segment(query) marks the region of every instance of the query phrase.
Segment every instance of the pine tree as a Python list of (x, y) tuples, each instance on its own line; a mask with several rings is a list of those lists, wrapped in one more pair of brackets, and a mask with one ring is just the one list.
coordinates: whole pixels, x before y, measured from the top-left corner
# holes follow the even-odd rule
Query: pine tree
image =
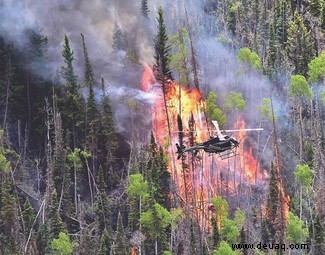
[(23, 211), (24, 229), (25, 235), (27, 238), (31, 229), (32, 229), (35, 217), (33, 208), (30, 203), (27, 197), (23, 205)]
[(109, 202), (108, 200), (106, 191), (107, 187), (104, 178), (104, 174), (103, 169), (100, 165), (97, 178), (97, 189), (96, 200), (94, 205), (96, 226), (97, 228), (97, 232), (98, 236), (99, 236), (103, 235), (103, 231), (106, 230), (110, 229), (111, 214), (109, 208)]
[(115, 240), (114, 251), (114, 255), (124, 255), (128, 254), (128, 244), (123, 224), (121, 213), (119, 213), (118, 216), (116, 233), (115, 234)]
[(126, 50), (127, 48), (127, 43), (125, 35), (124, 36), (121, 30), (121, 29), (117, 23), (116, 21), (114, 26), (113, 33), (113, 42), (112, 46), (113, 50)]
[(321, 216), (317, 214), (315, 217), (314, 222), (314, 230), (313, 237), (315, 244), (315, 255), (320, 255), (324, 254), (325, 250), (325, 246), (324, 242), (325, 240), (325, 236), (324, 232), (325, 228), (321, 221), (320, 217)]
[(88, 55), (88, 51), (85, 43), (85, 39), (83, 34), (81, 34), (82, 40), (83, 50), (85, 61), (84, 71), (85, 75), (85, 83), (88, 88), (88, 93), (86, 113), (86, 138), (87, 146), (92, 156), (92, 167), (93, 175), (96, 175), (96, 171), (98, 162), (98, 135), (100, 128), (99, 112), (97, 108), (94, 92), (94, 78), (93, 69)]
[(103, 232), (100, 240), (100, 244), (99, 248), (98, 255), (110, 255), (111, 253), (111, 239), (108, 230), (105, 228)]
[(77, 77), (74, 71), (73, 64), (74, 57), (74, 53), (70, 46), (70, 43), (68, 38), (65, 34), (64, 40), (64, 44), (63, 48), (62, 55), (64, 59), (64, 62), (66, 66), (61, 67), (61, 74), (62, 76), (70, 86), (69, 91), (72, 95), (76, 94), (79, 88), (77, 81)]
[(102, 155), (102, 165), (105, 170), (104, 175), (106, 182), (108, 188), (111, 189), (116, 186), (116, 183), (114, 173), (114, 166), (115, 158), (114, 158), (118, 143), (117, 138), (117, 134), (115, 128), (115, 122), (111, 105), (111, 101), (109, 96), (106, 92), (105, 83), (104, 79), (102, 77), (101, 84), (102, 93), (100, 109), (101, 121), (100, 126), (101, 126), (99, 134), (100, 139), (99, 140), (99, 149)]
[(296, 11), (294, 14), (293, 20), (289, 22), (288, 35), (288, 43), (287, 48), (288, 56), (294, 68), (294, 74), (300, 74), (306, 76), (308, 69), (308, 64), (315, 55), (314, 46), (314, 41), (310, 33), (304, 23), (303, 17)]
[(79, 90), (80, 86), (77, 81), (77, 76), (75, 75), (73, 67), (74, 53), (70, 46), (69, 38), (65, 35), (65, 39), (64, 47), (62, 53), (64, 60), (66, 66), (61, 67), (61, 75), (67, 81), (65, 88), (64, 88), (66, 96), (63, 100), (62, 107), (63, 108), (59, 109), (63, 116), (63, 123), (67, 132), (69, 139), (68, 145), (73, 149), (77, 147), (82, 144), (84, 136), (84, 101), (78, 90)]
[(154, 55), (155, 61), (154, 67), (155, 75), (156, 80), (161, 84), (163, 92), (166, 92), (166, 83), (168, 79), (172, 79), (172, 73), (169, 67), (170, 59), (169, 52), (170, 54), (170, 45), (168, 45), (168, 38), (165, 24), (163, 14), (163, 9), (159, 6), (158, 12), (158, 16), (157, 20), (158, 24), (157, 29), (157, 33), (154, 39), (154, 43), (155, 43), (154, 47), (155, 53)]
[(211, 222), (212, 220), (212, 234), (213, 246), (211, 247), (216, 248), (219, 246), (220, 240), (220, 235), (217, 222), (216, 217), (212, 217)]
[(41, 225), (37, 233), (36, 240), (36, 247), (37, 245), (38, 254), (51, 254), (51, 237), (50, 228), (48, 223), (45, 223)]
[(169, 67), (170, 59), (169, 53), (170, 51), (170, 45), (168, 45), (168, 38), (166, 30), (163, 14), (163, 9), (159, 6), (157, 20), (158, 24), (157, 29), (157, 33), (154, 39), (154, 52), (155, 50), (154, 56), (155, 62), (153, 66), (154, 75), (157, 81), (160, 85), (162, 90), (166, 117), (168, 131), (169, 133), (169, 138), (171, 138), (171, 133), (169, 117), (167, 106), (167, 98), (168, 84), (172, 77), (172, 73)]
[(63, 223), (58, 210), (58, 200), (56, 191), (54, 190), (51, 195), (51, 199), (50, 204), (48, 210), (48, 214), (51, 237), (53, 238), (57, 238), (59, 235), (59, 233), (64, 231), (64, 228)]
[[(19, 246), (17, 242), (19, 239), (20, 231), (19, 224), (20, 220), (18, 215), (17, 200), (14, 194), (13, 190), (14, 186), (8, 175), (1, 172), (0, 175), (2, 184), (0, 188), (1, 193), (0, 196), (0, 217), (2, 221), (0, 232), (0, 249), (1, 253), (6, 254), (19, 254)], [(1, 159), (2, 154), (0, 154), (0, 161), (2, 164)]]
[(144, 16), (142, 17), (149, 18), (149, 16), (148, 16), (150, 11), (149, 10), (148, 5), (148, 1), (146, 0), (141, 0), (141, 10), (140, 8), (141, 14)]

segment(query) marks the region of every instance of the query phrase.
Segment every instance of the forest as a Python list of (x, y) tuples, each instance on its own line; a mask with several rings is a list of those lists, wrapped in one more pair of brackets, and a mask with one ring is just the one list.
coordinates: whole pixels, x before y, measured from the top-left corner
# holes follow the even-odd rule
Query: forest
[[(229, 255), (298, 254), (325, 255), (325, 0), (98, 0), (39, 1), (35, 0), (2, 0), (0, 4), (0, 165), (0, 255)], [(238, 140), (239, 145), (221, 154), (197, 149), (181, 154), (176, 144), (182, 149), (200, 145), (216, 135), (213, 121), (218, 121), (221, 130)]]

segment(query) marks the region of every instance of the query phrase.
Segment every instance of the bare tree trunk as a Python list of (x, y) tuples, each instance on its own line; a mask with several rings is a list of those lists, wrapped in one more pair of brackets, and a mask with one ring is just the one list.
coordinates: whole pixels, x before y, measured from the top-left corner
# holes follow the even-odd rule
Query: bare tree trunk
[(189, 38), (190, 42), (191, 54), (191, 59), (193, 74), (194, 81), (194, 85), (199, 91), (200, 89), (198, 74), (199, 66), (198, 67), (198, 62), (196, 59), (196, 55), (194, 47), (193, 38), (190, 25), (189, 22), (186, 6), (185, 7), (185, 12), (186, 20), (188, 28)]
[(299, 142), (299, 159), (301, 163), (303, 160), (303, 127), (302, 110), (302, 101), (299, 106), (299, 137), (300, 135)]
[(8, 62), (7, 60), (5, 80), (6, 88), (6, 89), (5, 108), (3, 124), (3, 127), (4, 131), (7, 131), (7, 123), (9, 104), (9, 100), (11, 92), (10, 89), (11, 85), (12, 71), (11, 54), (9, 51)]

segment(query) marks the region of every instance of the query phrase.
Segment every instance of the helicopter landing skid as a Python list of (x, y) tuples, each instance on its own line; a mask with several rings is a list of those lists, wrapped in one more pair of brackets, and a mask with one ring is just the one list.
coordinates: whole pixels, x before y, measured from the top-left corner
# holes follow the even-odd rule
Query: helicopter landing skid
[(237, 152), (237, 147), (233, 148), (232, 148), (228, 151), (223, 152), (219, 153), (219, 156), (222, 160), (230, 158), (238, 155)]

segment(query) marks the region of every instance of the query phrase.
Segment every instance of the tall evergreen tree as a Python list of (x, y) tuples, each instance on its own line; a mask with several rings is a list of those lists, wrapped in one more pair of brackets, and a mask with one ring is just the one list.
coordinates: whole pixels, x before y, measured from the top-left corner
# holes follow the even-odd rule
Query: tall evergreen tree
[(96, 175), (97, 166), (98, 162), (98, 135), (100, 127), (99, 112), (97, 108), (94, 91), (94, 78), (93, 69), (89, 58), (84, 36), (85, 35), (81, 34), (82, 40), (83, 50), (85, 61), (84, 67), (85, 69), (85, 83), (88, 88), (88, 93), (86, 113), (86, 138), (87, 146), (92, 156), (92, 167), (93, 175), (97, 176)]
[(118, 215), (117, 227), (115, 236), (114, 255), (124, 255), (128, 254), (129, 249), (128, 246), (127, 238), (126, 237), (121, 214), (120, 212)]
[(108, 189), (113, 189), (116, 185), (116, 177), (114, 171), (115, 154), (117, 147), (117, 139), (116, 126), (112, 109), (110, 97), (106, 92), (104, 77), (101, 80), (101, 86), (102, 92), (100, 112), (101, 118), (100, 117), (101, 124), (100, 122), (101, 127), (99, 133), (99, 149), (102, 155), (102, 165), (105, 170), (104, 175)]
[(168, 45), (168, 38), (165, 24), (163, 14), (163, 9), (159, 6), (157, 20), (158, 24), (157, 29), (157, 33), (154, 39), (154, 52), (155, 50), (154, 56), (155, 62), (153, 66), (154, 74), (156, 79), (160, 85), (162, 90), (164, 102), (165, 112), (166, 114), (167, 126), (169, 134), (169, 138), (171, 138), (170, 124), (167, 106), (167, 95), (169, 80), (173, 79), (172, 78), (172, 73), (169, 67), (170, 59), (169, 53), (170, 51), (170, 45)]
[(37, 233), (36, 239), (36, 243), (38, 254), (51, 254), (51, 237), (50, 228), (48, 223), (43, 223), (40, 227)]
[(103, 169), (100, 165), (97, 178), (97, 189), (96, 200), (94, 205), (95, 211), (95, 218), (97, 231), (96, 231), (98, 236), (102, 236), (105, 229), (106, 231), (110, 230), (111, 224), (110, 225), (111, 218), (111, 214), (109, 208), (109, 203), (106, 191), (107, 187), (105, 182)]
[(65, 92), (66, 96), (63, 100), (62, 107), (63, 108), (59, 109), (63, 116), (63, 124), (65, 125), (65, 129), (67, 129), (69, 139), (68, 144), (73, 149), (77, 147), (82, 144), (84, 136), (84, 101), (78, 90), (79, 90), (80, 86), (77, 81), (77, 77), (74, 71), (73, 67), (74, 53), (70, 46), (69, 38), (65, 35), (64, 41), (64, 45), (62, 53), (63, 59), (64, 57), (65, 66), (61, 67), (61, 73), (62, 77), (66, 80)]
[(48, 210), (48, 215), (50, 226), (50, 231), (52, 238), (57, 238), (59, 235), (59, 233), (64, 231), (64, 226), (58, 210), (59, 209), (58, 202), (57, 194), (55, 190), (54, 190), (51, 195), (51, 199), (50, 204)]
[(142, 17), (149, 18), (149, 15), (148, 17), (150, 10), (149, 12), (148, 4), (148, 0), (141, 0), (141, 10), (140, 8), (141, 14), (144, 16)]
[(107, 229), (106, 228), (102, 234), (100, 241), (100, 244), (99, 248), (98, 255), (110, 255), (111, 253), (111, 239), (109, 233)]
[(288, 43), (287, 48), (288, 56), (294, 68), (294, 74), (300, 74), (306, 76), (308, 71), (308, 64), (315, 55), (314, 46), (314, 41), (309, 30), (307, 28), (304, 23), (303, 17), (296, 11), (294, 14), (293, 20), (289, 22), (288, 35)]
[(67, 35), (65, 35), (64, 40), (64, 47), (63, 45), (62, 55), (64, 59), (64, 62), (66, 66), (62, 66), (61, 69), (61, 73), (62, 77), (66, 80), (67, 84), (69, 84), (69, 91), (72, 95), (76, 94), (79, 88), (77, 80), (77, 77), (74, 71), (73, 64), (74, 56), (74, 52), (71, 48), (70, 46), (70, 42)]
[(122, 31), (117, 22), (116, 21), (114, 26), (113, 33), (113, 42), (112, 46), (113, 50), (126, 50), (127, 48), (127, 41), (125, 36), (122, 32)]

